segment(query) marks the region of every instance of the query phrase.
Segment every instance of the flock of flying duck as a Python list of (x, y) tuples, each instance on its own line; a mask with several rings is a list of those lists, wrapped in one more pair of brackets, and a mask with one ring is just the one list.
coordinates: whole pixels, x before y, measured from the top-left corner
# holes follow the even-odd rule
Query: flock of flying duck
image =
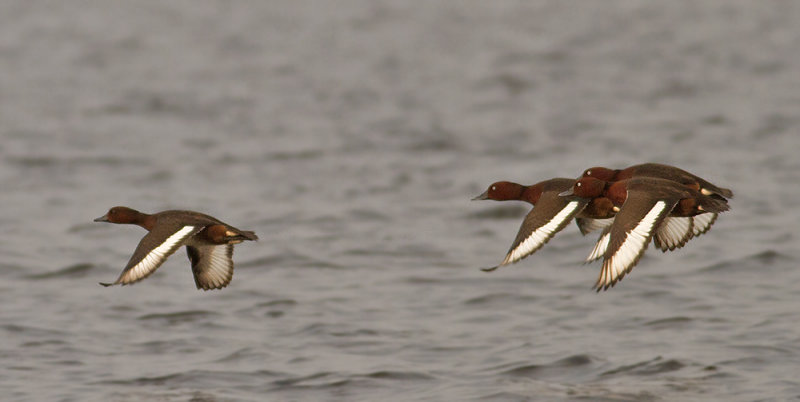
[(581, 232), (585, 235), (595, 230), (602, 230), (600, 237), (586, 260), (588, 262), (603, 258), (603, 266), (594, 288), (598, 291), (612, 287), (636, 266), (652, 238), (654, 245), (665, 252), (683, 247), (689, 240), (708, 232), (720, 213), (729, 210), (728, 201), (733, 195), (731, 190), (719, 187), (695, 175), (673, 166), (651, 163), (647, 163), (616, 170), (600, 167), (588, 168), (578, 179), (556, 178), (528, 186), (502, 181), (491, 184), (487, 190), (472, 200), (518, 200), (532, 203), (534, 207), (526, 216), (511, 247), (500, 264), (484, 271), (493, 271), (499, 267), (515, 263), (537, 251), (574, 218)]
[[(537, 251), (574, 218), (583, 235), (595, 230), (602, 230), (601, 235), (586, 261), (603, 258), (603, 267), (594, 287), (599, 291), (612, 287), (636, 265), (652, 239), (656, 247), (664, 251), (682, 247), (691, 239), (707, 232), (720, 214), (729, 209), (727, 199), (733, 196), (731, 190), (718, 187), (699, 177), (673, 166), (651, 163), (645, 163), (618, 170), (597, 167), (586, 170), (579, 179), (555, 178), (528, 186), (505, 181), (496, 182), (474, 200), (519, 200), (531, 203), (534, 207), (526, 216), (510, 249), (500, 264), (483, 270), (491, 271), (499, 267), (515, 263)], [(118, 206), (110, 209), (108, 213), (94, 221), (138, 225), (148, 230), (115, 283), (100, 283), (105, 286), (133, 284), (149, 276), (177, 249), (186, 246), (197, 288), (205, 290), (225, 288), (233, 278), (233, 244), (259, 239), (254, 232), (237, 229), (215, 218), (198, 212), (175, 210), (146, 214), (127, 207)]]

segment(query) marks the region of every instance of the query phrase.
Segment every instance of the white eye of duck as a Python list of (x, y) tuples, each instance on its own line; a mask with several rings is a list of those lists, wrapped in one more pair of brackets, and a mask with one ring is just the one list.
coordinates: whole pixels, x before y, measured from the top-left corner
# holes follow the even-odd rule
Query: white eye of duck
[(591, 170), (587, 170), (585, 174), (587, 176), (591, 176), (592, 171)]
[(496, 186), (492, 186), (491, 190), (492, 188), (492, 190), (496, 190)]
[(577, 184), (576, 182), (576, 187), (581, 187), (582, 185), (582, 183), (578, 182)]

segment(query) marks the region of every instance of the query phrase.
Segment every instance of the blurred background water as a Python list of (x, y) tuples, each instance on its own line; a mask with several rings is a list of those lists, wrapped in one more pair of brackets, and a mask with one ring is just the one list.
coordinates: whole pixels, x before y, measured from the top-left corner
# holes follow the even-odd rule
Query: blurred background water
[[(347, 1), (8, 2), (0, 3), (0, 225), (5, 236), (0, 244), (0, 386), (4, 400), (139, 401), (608, 400), (782, 400), (800, 397), (800, 279), (797, 238), (800, 171), (800, 4), (788, 1), (434, 2)], [(552, 177), (574, 177), (590, 166), (622, 167), (648, 161), (674, 164), (735, 191), (736, 197), (709, 233), (666, 255), (651, 248), (635, 270), (610, 292), (591, 292), (599, 264), (580, 265), (594, 242), (570, 226), (534, 256), (488, 275), (477, 269), (500, 262), (529, 206), (523, 204), (468, 201), (498, 179), (531, 184)], [(115, 279), (144, 233), (140, 228), (91, 222), (115, 204), (151, 212), (174, 208), (198, 210), (259, 234), (262, 241), (238, 245), (234, 281), (223, 291), (196, 291), (184, 251), (179, 251), (151, 277), (136, 286), (103, 288), (96, 283)]]

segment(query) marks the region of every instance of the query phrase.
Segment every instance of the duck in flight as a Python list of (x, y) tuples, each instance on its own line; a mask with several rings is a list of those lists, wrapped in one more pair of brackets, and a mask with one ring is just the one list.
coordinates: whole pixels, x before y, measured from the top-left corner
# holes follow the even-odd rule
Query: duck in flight
[(240, 230), (208, 215), (193, 211), (171, 210), (152, 214), (148, 214), (123, 206), (117, 206), (93, 221), (121, 224), (135, 224), (149, 231), (141, 240), (118, 279), (112, 283), (99, 283), (104, 286), (133, 284), (147, 277), (163, 264), (166, 259), (182, 246), (186, 248), (197, 288), (205, 290), (225, 288), (231, 281), (233, 276), (233, 245), (247, 240), (252, 241), (259, 240), (254, 232)]

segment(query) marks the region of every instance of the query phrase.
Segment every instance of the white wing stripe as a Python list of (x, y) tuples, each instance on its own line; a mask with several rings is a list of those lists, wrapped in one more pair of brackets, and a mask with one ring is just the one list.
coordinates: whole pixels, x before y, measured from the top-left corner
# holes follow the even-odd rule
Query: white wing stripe
[(608, 247), (610, 238), (610, 232), (605, 231), (598, 240), (589, 256), (586, 259), (586, 263), (591, 262), (602, 257), (605, 253)]
[(536, 229), (523, 241), (513, 250), (508, 254), (501, 265), (509, 264), (518, 261), (544, 245), (550, 239), (557, 228), (579, 207), (579, 201), (571, 201), (557, 214), (546, 224)]
[(134, 282), (146, 276), (159, 266), (164, 260), (168, 252), (183, 240), (187, 234), (191, 233), (195, 228), (194, 226), (185, 226), (166, 239), (162, 244), (155, 248), (149, 253), (138, 263), (126, 272), (123, 282), (126, 283)]
[(588, 218), (582, 218), (583, 223), (585, 223), (581, 227), (582, 233), (585, 235), (593, 231), (600, 229), (604, 229), (610, 226), (613, 222), (614, 218), (604, 218), (600, 219)]
[(666, 203), (660, 199), (642, 219), (626, 236), (619, 248), (613, 255), (605, 260), (603, 265), (604, 275), (600, 277), (605, 279), (603, 282), (598, 284), (598, 288), (612, 283), (625, 273), (628, 268), (634, 263), (642, 250), (646, 248), (650, 233), (652, 232), (654, 224), (666, 207)]

